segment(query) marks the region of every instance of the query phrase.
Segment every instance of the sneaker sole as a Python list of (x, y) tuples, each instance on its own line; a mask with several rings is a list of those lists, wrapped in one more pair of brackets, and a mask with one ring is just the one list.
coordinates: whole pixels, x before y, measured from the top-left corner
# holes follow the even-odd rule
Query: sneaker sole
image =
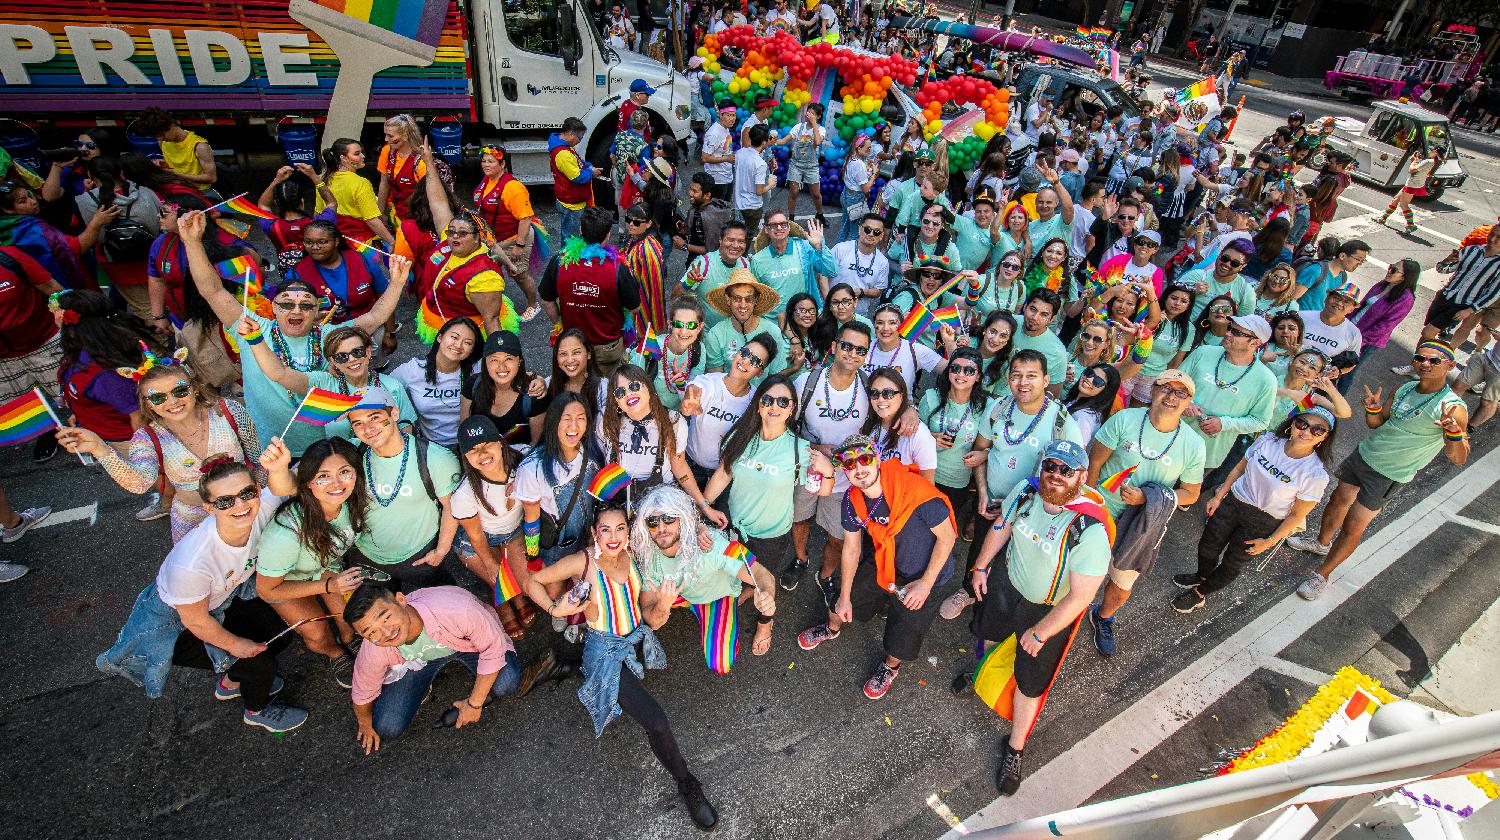
[(1185, 608), (1179, 606), (1174, 603), (1172, 606), (1175, 611), (1181, 614), (1188, 614), (1206, 606), (1206, 599), (1197, 601), (1193, 606)]
[(261, 728), (273, 734), (279, 734), (289, 732), (301, 727), (306, 722), (306, 718), (294, 725), (283, 728), (277, 728), (265, 723), (250, 720), (241, 718), (247, 726)]
[(862, 691), (866, 697), (871, 700), (877, 700), (882, 699), (889, 690), (889, 688), (885, 691), (873, 695), (867, 688)]
[(169, 511), (159, 511), (147, 516), (143, 516), (137, 513), (134, 518), (139, 522), (148, 522), (157, 520), (171, 515)]
[(1172, 581), (1174, 585), (1181, 589), (1187, 590), (1195, 587), (1202, 581), (1198, 581), (1191, 584), (1184, 584), (1179, 582), (1174, 575)]

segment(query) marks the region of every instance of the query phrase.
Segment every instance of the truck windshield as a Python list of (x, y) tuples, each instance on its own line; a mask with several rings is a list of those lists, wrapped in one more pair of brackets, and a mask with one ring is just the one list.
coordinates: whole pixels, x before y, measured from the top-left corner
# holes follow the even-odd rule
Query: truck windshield
[(564, 45), (571, 45), (576, 56), (578, 50), (576, 26), (572, 23), (576, 17), (572, 4), (566, 0), (504, 0), (502, 5), (508, 37), (517, 48), (527, 52), (551, 56), (559, 56)]

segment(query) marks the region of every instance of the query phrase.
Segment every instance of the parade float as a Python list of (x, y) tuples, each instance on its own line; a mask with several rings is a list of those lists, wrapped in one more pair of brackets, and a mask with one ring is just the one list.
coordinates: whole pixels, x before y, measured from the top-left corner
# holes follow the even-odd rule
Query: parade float
[(1334, 68), (1325, 74), (1324, 87), (1355, 101), (1366, 102), (1376, 99), (1393, 99), (1405, 96), (1439, 100), (1445, 97), (1453, 85), (1467, 83), (1477, 74), (1481, 63), (1480, 40), (1472, 26), (1452, 24), (1431, 40), (1438, 54), (1449, 56), (1445, 59), (1410, 58), (1358, 50), (1338, 58)]

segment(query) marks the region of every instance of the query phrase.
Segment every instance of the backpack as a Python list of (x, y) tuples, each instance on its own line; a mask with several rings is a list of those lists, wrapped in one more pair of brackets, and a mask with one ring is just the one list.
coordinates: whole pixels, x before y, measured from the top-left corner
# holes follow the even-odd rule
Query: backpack
[(116, 263), (139, 262), (147, 259), (152, 244), (156, 237), (144, 224), (130, 217), (130, 210), (138, 195), (132, 195), (122, 203), (118, 196), (114, 205), (121, 208), (119, 216), (104, 226), (100, 232), (99, 243), (106, 261)]
[[(416, 458), (420, 479), (423, 487), (429, 497), (437, 507), (442, 508), (430, 473), (428, 462), (429, 457), (428, 448), (429, 441), (414, 428), (411, 433), (412, 444), (416, 449)], [(361, 441), (356, 449), (362, 458), (369, 450), (369, 445)]]

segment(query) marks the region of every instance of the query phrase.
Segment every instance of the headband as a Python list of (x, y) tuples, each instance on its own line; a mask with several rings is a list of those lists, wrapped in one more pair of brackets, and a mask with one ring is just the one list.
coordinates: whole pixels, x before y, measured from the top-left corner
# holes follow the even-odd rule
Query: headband
[(180, 365), (186, 360), (188, 353), (187, 348), (181, 348), (171, 355), (164, 357), (157, 356), (144, 342), (138, 342), (143, 358), (142, 364), (134, 368), (124, 367), (116, 367), (116, 373), (137, 383), (143, 380), (147, 373), (154, 368)]
[(481, 155), (487, 154), (493, 156), (498, 161), (507, 162), (508, 158), (504, 149), (494, 146), (486, 145), (481, 148)]
[(49, 294), (48, 303), (49, 311), (55, 313), (60, 311), (62, 314), (61, 319), (64, 324), (76, 324), (82, 319), (79, 313), (66, 307), (61, 301), (61, 296), (66, 292), (60, 291)]
[(867, 453), (879, 457), (879, 454), (872, 442), (867, 439), (863, 439), (848, 442), (834, 450), (833, 454), (836, 459), (841, 461), (847, 456)]
[(1456, 358), (1454, 348), (1446, 342), (1438, 340), (1427, 340), (1418, 344), (1416, 348), (1419, 351), (1424, 348), (1432, 350), (1444, 357), (1447, 361), (1456, 362)]
[(212, 470), (226, 463), (237, 463), (233, 457), (224, 453), (210, 456), (201, 462), (199, 466), (199, 473), (206, 476)]
[(1317, 416), (1325, 420), (1330, 430), (1336, 427), (1336, 421), (1334, 415), (1327, 409), (1321, 406), (1316, 406), (1295, 412), (1294, 416), (1311, 415)]

